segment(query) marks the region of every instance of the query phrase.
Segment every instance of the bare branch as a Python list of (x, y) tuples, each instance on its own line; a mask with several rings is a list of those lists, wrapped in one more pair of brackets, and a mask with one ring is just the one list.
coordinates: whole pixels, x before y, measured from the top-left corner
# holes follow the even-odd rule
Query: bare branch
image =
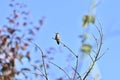
[(75, 71), (73, 78), (73, 80), (76, 80), (76, 75), (78, 68), (78, 57), (76, 57), (76, 66), (74, 71)]
[(44, 54), (42, 50), (37, 44), (32, 41), (28, 41), (34, 44), (40, 51), (42, 55), (41, 58), (42, 56), (42, 61), (43, 67), (45, 74), (45, 76), (46, 80), (48, 80), (48, 78), (46, 68), (44, 59), (43, 55), (44, 57)]
[[(67, 46), (67, 45), (60, 41), (61, 44), (65, 47), (76, 57), (79, 57), (76, 55), (77, 54), (73, 52), (72, 49)], [(53, 38), (52, 38), (52, 39), (56, 40)]]
[(65, 70), (56, 64), (52, 62), (49, 61), (50, 63), (57, 67), (62, 71), (66, 74), (65, 75), (70, 79), (68, 80), (72, 80)]
[(89, 53), (89, 56), (92, 61), (93, 63), (94, 61), (91, 55)]
[(96, 60), (98, 60), (104, 56), (109, 49), (108, 49)]
[(41, 71), (43, 70), (40, 70), (37, 66), (33, 65), (32, 64), (33, 67), (40, 71), (43, 76), (46, 77), (46, 75)]
[(72, 67), (73, 70), (76, 71), (77, 75), (79, 76), (76, 78), (82, 80), (82, 78), (78, 71), (77, 71)]
[(67, 48), (77, 59), (79, 57), (76, 55), (77, 54), (73, 52), (72, 49), (71, 49), (66, 45), (62, 42), (60, 42), (63, 46)]
[[(75, 55), (77, 54), (73, 52), (71, 48), (70, 48), (65, 44), (63, 42), (59, 41), (62, 45), (68, 49), (76, 58), (76, 64), (74, 76), (73, 75), (73, 80), (76, 80), (76, 75), (78, 67), (78, 55)], [(52, 38), (53, 39), (55, 40), (56, 39)]]
[(99, 44), (97, 39), (94, 35), (93, 33), (92, 35), (96, 43), (98, 49), (98, 46)]
[(97, 29), (99, 33), (100, 39), (99, 48), (98, 46), (97, 55), (96, 53), (95, 58), (92, 64), (83, 78), (83, 80), (85, 80), (93, 68), (97, 60), (101, 50), (103, 38), (102, 27), (99, 21), (100, 28), (99, 30), (98, 26), (95, 25), (95, 26)]

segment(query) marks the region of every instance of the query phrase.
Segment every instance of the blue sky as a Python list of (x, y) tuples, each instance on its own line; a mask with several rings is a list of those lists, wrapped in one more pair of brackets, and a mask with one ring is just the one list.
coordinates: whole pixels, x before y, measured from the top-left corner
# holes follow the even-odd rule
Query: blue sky
[[(20, 0), (26, 2), (31, 12), (31, 19), (37, 23), (37, 20), (41, 18), (42, 16), (46, 16), (44, 24), (41, 29), (41, 30), (36, 36), (35, 42), (39, 43), (42, 48), (45, 49), (50, 48), (48, 47), (53, 46), (59, 49), (61, 47), (64, 52), (63, 54), (59, 54), (56, 56), (60, 56), (63, 57), (65, 52), (69, 53), (68, 52), (68, 51), (61, 46), (56, 45), (55, 41), (51, 39), (54, 35), (55, 37), (55, 33), (58, 32), (61, 34), (61, 38), (63, 42), (64, 42), (72, 48), (75, 52), (79, 53), (79, 49), (81, 45), (80, 40), (78, 37), (79, 34), (83, 33), (83, 30), (81, 24), (82, 21), (81, 20), (83, 16), (84, 15), (88, 13), (89, 13), (90, 4), (91, 0), (29, 0)], [(118, 80), (120, 79), (119, 75), (120, 69), (119, 57), (120, 57), (119, 51), (120, 47), (119, 48), (120, 34), (120, 27), (119, 29), (120, 23), (120, 12), (118, 8), (120, 7), (119, 2), (120, 4), (120, 1), (118, 0), (101, 0), (101, 2), (97, 7), (95, 11), (95, 15), (98, 17), (101, 22), (103, 26), (104, 36), (103, 47), (103, 51), (108, 48), (109, 48), (109, 50), (98, 62), (98, 67), (100, 71), (102, 78), (102, 80)], [(9, 12), (10, 14), (10, 11), (7, 5), (8, 1), (6, 0), (2, 1), (0, 1), (0, 6), (1, 4), (0, 11), (2, 16), (0, 16), (1, 21), (0, 22), (1, 23), (7, 22), (5, 20), (6, 15), (7, 17)], [(56, 63), (60, 61), (58, 60), (62, 58), (57, 58)], [(85, 64), (84, 62), (83, 65)]]

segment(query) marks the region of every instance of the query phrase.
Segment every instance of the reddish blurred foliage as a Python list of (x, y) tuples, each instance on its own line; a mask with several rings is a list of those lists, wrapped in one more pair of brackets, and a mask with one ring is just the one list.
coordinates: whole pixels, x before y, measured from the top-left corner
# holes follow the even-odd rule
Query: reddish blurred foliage
[(63, 80), (63, 78), (61, 77), (56, 80)]
[(33, 27), (38, 31), (40, 30), (40, 27), (36, 26)]
[[(19, 75), (21, 73), (26, 77), (24, 78), (28, 78), (28, 77), (24, 71), (31, 71), (28, 66), (28, 68), (22, 68), (21, 70), (17, 70), (16, 67), (16, 62), (15, 64), (16, 59), (20, 61), (20, 63), (25, 63), (21, 61), (23, 60), (21, 59), (26, 58), (29, 60), (27, 61), (31, 61), (31, 55), (30, 57), (31, 52), (28, 49), (30, 43), (26, 40), (33, 40), (34, 37), (32, 37), (36, 35), (35, 34), (37, 33), (35, 32), (40, 30), (40, 27), (32, 24), (30, 24), (34, 22), (29, 21), (30, 11), (26, 10), (27, 9), (27, 5), (16, 0), (11, 0), (9, 4), (9, 8), (10, 7), (12, 12), (11, 13), (6, 19), (8, 21), (7, 25), (6, 23), (2, 25), (0, 25), (1, 26), (0, 29), (0, 64), (1, 68), (0, 69), (1, 71), (0, 76), (0, 80), (16, 80), (15, 77), (15, 75)], [(43, 25), (43, 21), (40, 21), (40, 24)], [(25, 32), (27, 33), (24, 33)], [(24, 41), (25, 40), (27, 41)]]
[(11, 34), (13, 34), (16, 30), (12, 28), (9, 28), (8, 26), (7, 31)]
[(28, 51), (26, 55), (26, 58), (30, 61), (31, 60), (30, 56), (30, 52)]
[(45, 17), (46, 16), (43, 16), (39, 21), (39, 22), (42, 27)]

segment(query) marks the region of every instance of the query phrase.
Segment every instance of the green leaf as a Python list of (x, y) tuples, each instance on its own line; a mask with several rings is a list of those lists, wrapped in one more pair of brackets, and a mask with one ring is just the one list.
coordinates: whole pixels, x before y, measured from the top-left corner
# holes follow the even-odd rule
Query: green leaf
[(90, 39), (90, 34), (86, 32), (82, 35), (87, 39)]
[(95, 23), (95, 19), (94, 15), (89, 15), (89, 23), (90, 23), (94, 24)]
[(87, 44), (83, 44), (81, 48), (81, 50), (83, 53), (90, 54), (92, 47), (91, 45)]
[(89, 24), (89, 15), (84, 15), (86, 16), (83, 16), (82, 22), (82, 26), (85, 27), (87, 27)]
[(94, 24), (95, 23), (95, 19), (94, 15), (90, 14), (86, 15), (84, 15), (82, 21), (82, 25), (83, 27), (87, 27), (89, 24), (90, 23)]

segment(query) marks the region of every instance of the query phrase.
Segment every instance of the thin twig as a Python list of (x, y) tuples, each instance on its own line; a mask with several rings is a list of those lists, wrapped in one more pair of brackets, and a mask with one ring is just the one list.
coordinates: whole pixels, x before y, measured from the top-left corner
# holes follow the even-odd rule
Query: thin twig
[(70, 51), (76, 58), (76, 63), (75, 72), (73, 78), (73, 80), (77, 79), (76, 78), (76, 75), (78, 67), (78, 55), (75, 55), (77, 54), (73, 52), (72, 49), (67, 46), (67, 45), (60, 41), (60, 43)]
[(91, 51), (96, 54), (96, 51), (94, 50)]
[(44, 57), (44, 54), (42, 50), (37, 44), (32, 41), (29, 41), (32, 43), (39, 49), (42, 55), (41, 58), (42, 56), (42, 61), (43, 67), (45, 74), (45, 76), (46, 80), (48, 80), (48, 78), (46, 68), (44, 59), (43, 55)]
[(76, 63), (75, 72), (73, 78), (73, 80), (77, 79), (76, 78), (76, 75), (78, 67), (78, 55), (75, 55), (77, 54), (73, 52), (72, 49), (67, 46), (67, 45), (60, 41), (60, 43), (70, 51), (76, 58)]
[(50, 63), (57, 67), (62, 71), (66, 74), (65, 75), (70, 79), (68, 80), (72, 80), (65, 70), (56, 64), (52, 62), (49, 61)]
[(32, 73), (32, 74), (41, 76), (45, 76), (46, 75), (35, 73), (30, 72)]
[[(75, 52), (74, 54), (74, 51), (65, 44), (64, 43), (60, 41), (60, 43), (72, 53), (76, 58), (76, 63), (75, 72), (73, 78), (73, 80), (77, 79), (76, 78), (76, 75), (78, 67), (78, 54), (77, 56)], [(55, 40), (56, 39), (52, 38), (53, 39)]]
[(78, 71), (77, 71), (72, 67), (73, 70), (76, 71), (77, 75), (79, 76), (76, 78), (82, 80), (82, 78)]
[(76, 57), (76, 64), (74, 76), (73, 75), (73, 80), (76, 80), (76, 75), (78, 68), (78, 57)]
[(108, 49), (97, 59), (98, 60), (103, 57), (108, 50)]
[(94, 35), (93, 33), (92, 35), (96, 43), (97, 47), (98, 50), (98, 44), (99, 44), (97, 39)]
[(83, 76), (83, 80), (87, 79), (86, 78), (89, 74), (93, 68), (97, 60), (101, 50), (103, 37), (102, 30), (102, 28), (100, 27), (102, 27), (100, 23), (99, 22), (100, 28), (99, 30), (98, 26), (95, 25), (95, 26), (97, 29), (99, 33), (100, 37), (100, 42), (99, 47), (97, 51), (97, 53), (93, 62), (91, 66), (88, 70), (84, 77)]
[(76, 55), (77, 54), (73, 52), (71, 48), (70, 48), (62, 42), (60, 41), (61, 44), (65, 47), (77, 58), (79, 57)]
[(88, 70), (86, 74), (85, 75), (82, 80), (85, 80), (86, 78), (89, 74), (93, 68), (95, 64), (96, 61), (94, 60), (93, 64), (91, 66)]
[(37, 66), (33, 65), (32, 64), (33, 67), (37, 69), (37, 70), (41, 72), (41, 73), (45, 78), (46, 75), (41, 71), (43, 70), (40, 70)]
[(92, 61), (93, 63), (94, 61), (91, 55), (89, 53), (89, 56)]
[[(73, 50), (72, 52), (72, 48), (71, 50), (67, 45), (60, 41), (61, 44), (65, 47), (76, 57), (78, 57), (76, 54), (76, 52), (75, 54)], [(55, 41), (55, 38), (51, 38), (54, 39)]]
[[(42, 76), (46, 77), (44, 76), (46, 75), (37, 73), (31, 72), (29, 70), (28, 74), (29, 73), (36, 75)], [(22, 71), (21, 71), (22, 73), (24, 72)], [(28, 72), (26, 72), (26, 73), (27, 73)]]
[(100, 41), (99, 48), (96, 55), (95, 60), (96, 62), (98, 58), (98, 56), (99, 56), (102, 45), (103, 35), (102, 30), (102, 26), (100, 22), (98, 21), (100, 26), (100, 30), (96, 25), (96, 27), (99, 32), (100, 36)]

